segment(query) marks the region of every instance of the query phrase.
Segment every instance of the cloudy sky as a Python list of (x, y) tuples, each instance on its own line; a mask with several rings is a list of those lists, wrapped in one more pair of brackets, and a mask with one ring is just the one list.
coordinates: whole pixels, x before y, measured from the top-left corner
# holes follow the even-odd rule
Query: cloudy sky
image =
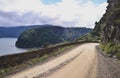
[(49, 24), (62, 26), (67, 27), (86, 27), (93, 28), (94, 26), (95, 21), (98, 21), (102, 16), (105, 12), (107, 4), (106, 2), (108, 2), (105, 0), (0, 0), (0, 26), (11, 26), (28, 25), (36, 25)]

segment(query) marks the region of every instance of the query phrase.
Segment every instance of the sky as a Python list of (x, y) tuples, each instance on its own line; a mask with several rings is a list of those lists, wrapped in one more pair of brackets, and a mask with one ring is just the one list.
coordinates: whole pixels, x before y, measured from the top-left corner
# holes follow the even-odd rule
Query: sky
[(106, 6), (108, 5), (106, 0), (0, 0), (0, 26), (8, 27), (13, 26), (18, 26), (25, 25), (23, 26), (34, 25), (39, 25), (48, 24), (60, 26), (67, 27), (82, 27), (93, 28), (96, 21), (99, 21), (101, 17), (102, 17), (106, 10)]

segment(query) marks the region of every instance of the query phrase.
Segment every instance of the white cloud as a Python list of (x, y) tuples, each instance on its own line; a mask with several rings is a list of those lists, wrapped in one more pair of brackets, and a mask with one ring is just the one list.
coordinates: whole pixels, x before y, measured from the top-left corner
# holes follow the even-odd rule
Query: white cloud
[[(29, 20), (30, 22), (30, 19), (35, 19), (37, 21), (32, 21), (33, 24), (47, 24), (45, 23), (50, 24), (56, 25), (69, 26), (79, 26), (77, 27), (83, 26), (91, 28), (95, 27), (94, 26), (94, 22), (99, 20), (105, 12), (107, 4), (106, 2), (99, 4), (94, 3), (92, 0), (86, 0), (86, 2), (83, 0), (63, 0), (60, 2), (55, 4), (49, 5), (44, 4), (39, 0), (0, 0), (0, 10), (6, 12), (14, 12), (18, 13), (21, 17), (25, 16), (26, 13), (32, 12), (33, 16), (36, 16), (32, 18), (32, 16), (30, 17), (29, 15), (28, 20), (29, 19), (28, 22)], [(46, 18), (46, 22), (41, 21), (42, 19), (45, 20)], [(25, 20), (26, 22), (28, 24), (32, 24), (29, 22), (28, 23), (27, 20)], [(36, 15), (33, 14), (37, 14), (38, 16), (37, 18)], [(27, 17), (28, 15), (26, 15), (26, 19), (27, 19)], [(51, 19), (52, 19), (52, 21), (48, 20)], [(26, 23), (21, 23), (21, 24), (25, 24)], [(9, 21), (8, 24), (9, 26)]]

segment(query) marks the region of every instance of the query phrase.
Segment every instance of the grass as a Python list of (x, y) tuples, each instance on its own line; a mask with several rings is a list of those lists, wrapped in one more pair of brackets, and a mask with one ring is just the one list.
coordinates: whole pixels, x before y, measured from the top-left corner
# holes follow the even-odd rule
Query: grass
[(77, 40), (78, 42), (85, 41), (95, 41), (99, 42), (100, 38), (100, 37), (90, 34), (89, 34), (82, 36)]
[(120, 44), (118, 44), (111, 42), (107, 42), (109, 43), (101, 43), (100, 47), (102, 47), (100, 48), (108, 54), (112, 54), (110, 55), (115, 56), (119, 59), (120, 59)]
[(49, 59), (49, 57), (55, 56), (71, 48), (75, 46), (76, 45), (70, 45), (72, 46), (68, 46), (61, 48), (60, 48), (54, 51), (49, 54), (46, 54), (41, 57), (37, 57), (33, 59), (31, 59), (21, 64), (14, 67), (1, 68), (0, 71), (0, 78), (3, 78), (3, 76), (8, 74), (12, 72), (16, 72), (14, 71), (19, 70), (22, 68), (23, 69), (29, 66), (34, 65), (38, 63), (42, 62), (48, 59)]
[(54, 51), (49, 54), (46, 54), (41, 57), (35, 58), (28, 61), (32, 64), (35, 64), (39, 62), (41, 62), (45, 60), (50, 57), (55, 56), (71, 48), (75, 46), (76, 45), (71, 45), (73, 46), (67, 46), (63, 48), (60, 48)]

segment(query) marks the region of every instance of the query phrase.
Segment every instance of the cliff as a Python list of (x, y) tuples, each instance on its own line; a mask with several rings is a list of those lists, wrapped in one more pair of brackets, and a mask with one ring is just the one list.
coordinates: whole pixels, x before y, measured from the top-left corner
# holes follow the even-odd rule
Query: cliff
[(103, 25), (102, 27), (101, 25), (102, 29), (101, 27), (102, 39), (103, 44), (104, 43), (109, 42), (113, 42), (117, 44), (118, 43), (120, 43), (120, 1), (118, 0), (108, 0), (109, 5), (108, 5), (106, 13), (103, 17), (104, 18), (102, 26)]
[(92, 34), (95, 34), (101, 37), (101, 48), (106, 52), (110, 54), (112, 54), (112, 56), (117, 56), (120, 60), (120, 0), (109, 0), (107, 1), (109, 5), (108, 6), (106, 12), (101, 19), (96, 25), (93, 31), (92, 30)]
[(100, 21), (95, 23), (95, 27), (91, 33), (90, 31), (90, 34), (85, 35), (79, 38), (78, 41), (84, 40), (91, 41), (100, 41), (101, 43), (101, 48), (107, 53), (111, 55), (111, 57), (114, 56), (118, 58), (119, 60), (120, 58), (120, 0), (108, 0), (108, 2), (107, 0), (108, 4), (106, 12), (100, 20)]

